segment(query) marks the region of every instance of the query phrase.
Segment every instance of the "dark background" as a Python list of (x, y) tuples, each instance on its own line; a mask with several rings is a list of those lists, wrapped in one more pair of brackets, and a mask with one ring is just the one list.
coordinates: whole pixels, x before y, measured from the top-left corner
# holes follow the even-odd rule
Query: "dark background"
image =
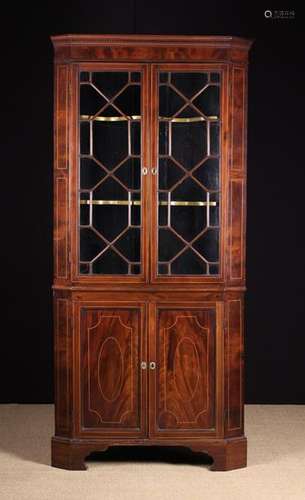
[(52, 253), (52, 176), (53, 51), (49, 36), (53, 34), (76, 33), (135, 33), (237, 35), (256, 39), (250, 54), (249, 83), (248, 153), (248, 180), (246, 336), (246, 403), (305, 403), (304, 258), (304, 161), (303, 157), (304, 135), (304, 51), (302, 17), (296, 9), (294, 20), (265, 19), (264, 11), (271, 8), (293, 10), (294, 5), (276, 6), (212, 1), (133, 0), (83, 1), (57, 1), (14, 5), (1, 19), (2, 50), (1, 59), (1, 123), (3, 144), (1, 148), (1, 283), (2, 289), (0, 402), (44, 403), (53, 401), (52, 312), (51, 303)]

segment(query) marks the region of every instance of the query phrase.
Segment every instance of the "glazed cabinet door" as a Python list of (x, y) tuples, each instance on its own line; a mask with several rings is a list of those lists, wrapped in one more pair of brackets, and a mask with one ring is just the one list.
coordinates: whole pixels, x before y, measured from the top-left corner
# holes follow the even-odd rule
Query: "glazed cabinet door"
[(74, 265), (74, 279), (84, 282), (142, 282), (147, 280), (147, 235), (146, 224), (148, 139), (147, 135), (148, 105), (147, 65), (96, 63), (94, 64), (81, 64), (75, 68), (74, 82), (75, 110), (75, 169), (74, 197), (76, 218), (73, 255)]
[(153, 435), (160, 437), (191, 437), (215, 434), (216, 422), (216, 312), (215, 306), (201, 304), (186, 303), (182, 304), (171, 304), (157, 305), (153, 314), (155, 334), (150, 344), (150, 357), (155, 364), (150, 372), (150, 382), (151, 386), (150, 403), (152, 408), (150, 429)]
[(110, 304), (100, 303), (95, 305), (81, 305), (80, 310), (80, 319), (78, 340), (79, 344), (80, 356), (77, 362), (77, 374), (80, 391), (78, 404), (79, 408), (79, 434), (104, 436), (143, 436), (145, 432), (146, 373), (141, 362), (146, 359), (145, 336), (145, 306), (141, 304), (128, 303), (120, 304)]
[(225, 65), (171, 64), (153, 65), (152, 76), (153, 101), (155, 104), (152, 116), (152, 193), (153, 207), (151, 275), (154, 282), (204, 282), (221, 280), (223, 275), (223, 237), (224, 233), (222, 207), (222, 194), (225, 190), (225, 174), (227, 139), (227, 117), (226, 113), (227, 91), (227, 71)]

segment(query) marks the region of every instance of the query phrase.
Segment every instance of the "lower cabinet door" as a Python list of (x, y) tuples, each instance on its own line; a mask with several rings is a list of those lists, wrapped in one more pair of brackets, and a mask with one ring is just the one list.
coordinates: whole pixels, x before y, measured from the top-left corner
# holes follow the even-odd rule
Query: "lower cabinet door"
[(154, 327), (155, 333), (150, 343), (150, 359), (155, 363), (150, 370), (150, 403), (152, 407), (150, 426), (151, 435), (158, 437), (180, 437), (184, 439), (210, 434), (215, 435), (215, 417), (216, 335), (216, 312), (215, 305), (198, 305), (184, 303), (184, 305), (175, 304), (171, 305), (157, 305), (153, 315), (155, 323)]
[(144, 436), (146, 431), (145, 426), (146, 370), (141, 370), (141, 361), (146, 359), (144, 311), (144, 304), (124, 304), (124, 307), (114, 304), (107, 305), (101, 304), (91, 305), (81, 305), (77, 353), (79, 349), (78, 373), (80, 390), (79, 405), (79, 434), (112, 436)]

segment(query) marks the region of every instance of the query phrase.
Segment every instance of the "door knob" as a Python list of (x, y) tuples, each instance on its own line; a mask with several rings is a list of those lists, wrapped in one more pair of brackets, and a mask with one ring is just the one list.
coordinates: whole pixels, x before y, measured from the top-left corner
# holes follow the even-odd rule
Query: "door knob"
[(142, 361), (141, 364), (141, 369), (144, 370), (147, 368), (147, 363), (144, 361)]
[(148, 171), (148, 168), (147, 167), (143, 167), (142, 170), (142, 175), (147, 175)]
[(155, 167), (151, 169), (151, 171), (152, 175), (156, 175), (158, 171), (157, 168), (156, 169)]
[(153, 361), (152, 360), (149, 364), (150, 369), (153, 370), (156, 368), (156, 363)]

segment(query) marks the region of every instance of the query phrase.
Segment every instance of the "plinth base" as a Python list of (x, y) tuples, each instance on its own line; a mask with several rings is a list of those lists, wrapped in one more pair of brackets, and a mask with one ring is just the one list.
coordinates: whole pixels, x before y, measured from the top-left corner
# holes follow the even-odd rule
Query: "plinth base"
[(216, 471), (226, 471), (246, 467), (247, 463), (247, 439), (243, 437), (234, 438), (219, 440), (220, 439), (201, 441), (197, 442), (175, 441), (136, 440), (126, 440), (106, 441), (79, 440), (56, 437), (52, 437), (52, 466), (69, 470), (86, 470), (85, 460), (87, 456), (94, 452), (104, 451), (113, 446), (130, 446), (135, 445), (152, 446), (184, 446), (189, 448), (195, 452), (200, 452), (208, 454), (214, 460), (209, 470)]

